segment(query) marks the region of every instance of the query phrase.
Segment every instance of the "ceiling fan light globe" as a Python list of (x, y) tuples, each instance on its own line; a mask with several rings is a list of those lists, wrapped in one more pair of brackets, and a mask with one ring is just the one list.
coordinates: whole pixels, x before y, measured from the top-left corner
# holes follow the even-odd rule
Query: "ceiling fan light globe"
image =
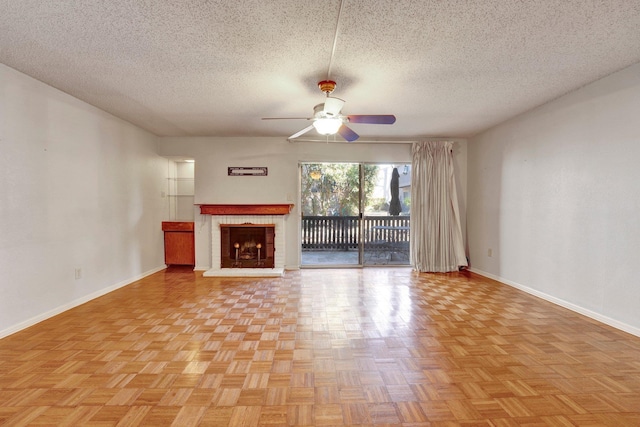
[(337, 133), (339, 129), (342, 124), (342, 120), (339, 118), (318, 118), (313, 123), (314, 128), (322, 135), (332, 135)]

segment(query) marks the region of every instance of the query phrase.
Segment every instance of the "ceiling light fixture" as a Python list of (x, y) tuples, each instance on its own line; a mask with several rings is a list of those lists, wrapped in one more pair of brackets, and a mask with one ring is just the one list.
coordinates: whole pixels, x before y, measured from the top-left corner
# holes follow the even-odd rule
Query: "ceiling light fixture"
[(317, 132), (323, 135), (333, 135), (337, 133), (339, 129), (342, 124), (342, 119), (338, 117), (333, 118), (319, 118), (313, 121), (313, 125)]

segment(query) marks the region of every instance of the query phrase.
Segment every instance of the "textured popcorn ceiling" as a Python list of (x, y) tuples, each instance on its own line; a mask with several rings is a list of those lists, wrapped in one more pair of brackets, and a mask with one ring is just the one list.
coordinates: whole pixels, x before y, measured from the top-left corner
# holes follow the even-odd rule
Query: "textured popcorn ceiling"
[[(76, 1), (68, 0), (0, 0), (0, 62), (159, 135), (240, 136), (288, 136), (308, 125), (305, 120), (261, 121), (261, 117), (308, 117), (323, 97), (315, 83), (327, 77), (340, 5), (340, 0), (185, 0), (177, 1), (143, 0)], [(391, 139), (436, 136), (467, 137), (613, 72), (640, 61), (640, 0), (559, 0), (397, 1), (344, 0), (330, 76), (339, 84), (333, 95), (345, 99), (344, 114), (396, 114), (397, 122), (393, 126), (351, 124), (362, 137)]]

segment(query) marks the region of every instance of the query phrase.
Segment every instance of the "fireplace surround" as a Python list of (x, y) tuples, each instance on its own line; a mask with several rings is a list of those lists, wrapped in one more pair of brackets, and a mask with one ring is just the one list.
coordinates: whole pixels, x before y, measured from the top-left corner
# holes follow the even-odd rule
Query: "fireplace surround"
[[(209, 277), (278, 277), (284, 275), (285, 243), (285, 218), (293, 208), (293, 204), (279, 205), (200, 205), (201, 214), (211, 215), (211, 269), (204, 272), (202, 276)], [(242, 228), (253, 232), (263, 228), (264, 239), (253, 237), (253, 241), (243, 236)], [(257, 244), (261, 245), (261, 257), (263, 264), (259, 264), (257, 258)], [(236, 262), (235, 244), (238, 243), (238, 262)], [(231, 239), (231, 231), (239, 233), (238, 237)], [(229, 233), (229, 241), (224, 240), (225, 233)], [(267, 239), (272, 239), (272, 249), (267, 248), (270, 243)]]

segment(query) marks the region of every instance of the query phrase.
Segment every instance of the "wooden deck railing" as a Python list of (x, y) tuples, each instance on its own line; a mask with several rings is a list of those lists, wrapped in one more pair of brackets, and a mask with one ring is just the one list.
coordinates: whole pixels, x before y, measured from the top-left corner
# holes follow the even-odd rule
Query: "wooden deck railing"
[(359, 238), (359, 216), (306, 216), (302, 218), (302, 250), (342, 250), (357, 249)]
[[(304, 216), (302, 220), (302, 250), (326, 250), (330, 251), (341, 250), (357, 250), (360, 235), (359, 216)], [(366, 216), (363, 218), (364, 224), (364, 233), (363, 240), (364, 244), (378, 244), (382, 242), (391, 242), (408, 245), (409, 239), (409, 226), (410, 218), (406, 216)]]

